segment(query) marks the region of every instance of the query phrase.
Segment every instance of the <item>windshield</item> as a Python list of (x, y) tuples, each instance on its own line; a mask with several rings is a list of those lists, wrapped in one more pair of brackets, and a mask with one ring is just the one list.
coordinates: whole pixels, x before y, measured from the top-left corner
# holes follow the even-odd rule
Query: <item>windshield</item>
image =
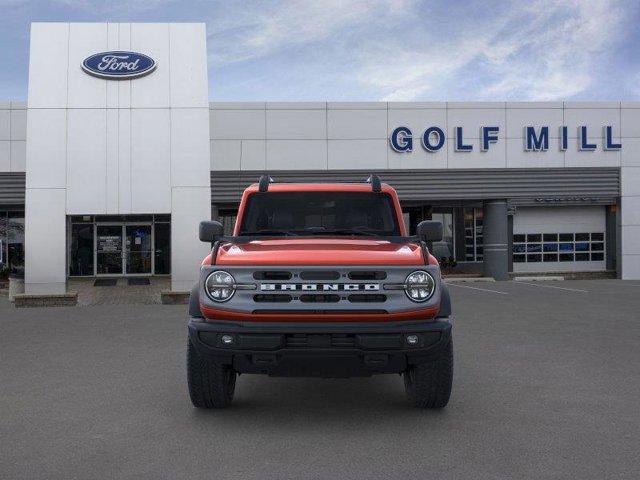
[(399, 236), (400, 232), (391, 197), (386, 194), (366, 192), (257, 192), (248, 197), (243, 216), (239, 235), (288, 235), (293, 236), (326, 235)]

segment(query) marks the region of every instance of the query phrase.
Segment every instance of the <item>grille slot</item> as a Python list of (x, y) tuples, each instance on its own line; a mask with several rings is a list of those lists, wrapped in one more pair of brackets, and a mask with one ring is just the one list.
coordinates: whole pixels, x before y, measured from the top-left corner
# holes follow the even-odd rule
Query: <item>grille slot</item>
[(293, 348), (325, 348), (329, 347), (348, 348), (353, 348), (356, 343), (354, 334), (332, 334), (328, 335), (300, 334), (289, 334), (285, 339), (286, 347)]
[(348, 296), (348, 300), (353, 303), (369, 303), (384, 302), (387, 300), (387, 296), (383, 294), (352, 294)]
[(299, 298), (301, 302), (306, 303), (334, 303), (340, 301), (340, 296), (335, 294), (302, 294)]
[(257, 280), (288, 280), (292, 278), (291, 272), (287, 271), (257, 271), (253, 273), (253, 278)]
[(292, 296), (287, 294), (256, 294), (253, 298), (255, 302), (262, 303), (287, 303), (292, 301)]
[(383, 280), (387, 278), (387, 273), (384, 271), (350, 271), (348, 274), (348, 278), (354, 280)]
[(339, 279), (341, 274), (337, 271), (313, 270), (304, 271), (300, 272), (300, 278), (304, 280), (335, 280)]

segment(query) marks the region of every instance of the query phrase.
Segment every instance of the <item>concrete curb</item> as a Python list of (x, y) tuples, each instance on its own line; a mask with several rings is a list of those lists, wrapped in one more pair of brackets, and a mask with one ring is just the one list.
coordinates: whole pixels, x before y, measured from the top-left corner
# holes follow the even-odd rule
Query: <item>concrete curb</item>
[(566, 279), (562, 276), (519, 276), (512, 279), (515, 281), (563, 281)]
[(162, 304), (167, 305), (188, 304), (189, 302), (190, 292), (168, 291), (162, 291), (160, 295)]
[(64, 294), (37, 295), (29, 294), (16, 294), (14, 304), (16, 308), (45, 307), (77, 306), (77, 292), (68, 292)]
[(444, 279), (445, 283), (459, 283), (463, 282), (478, 283), (491, 283), (495, 282), (495, 279), (491, 277), (461, 277), (457, 278), (455, 277), (451, 278), (445, 277)]

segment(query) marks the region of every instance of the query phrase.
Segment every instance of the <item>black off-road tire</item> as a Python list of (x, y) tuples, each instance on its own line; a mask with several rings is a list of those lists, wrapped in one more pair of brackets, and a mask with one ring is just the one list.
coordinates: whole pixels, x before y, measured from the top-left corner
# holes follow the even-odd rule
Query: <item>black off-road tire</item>
[(231, 367), (231, 366), (203, 358), (198, 353), (189, 338), (187, 353), (187, 375), (190, 398), (194, 406), (200, 408), (225, 408), (231, 404), (234, 394), (237, 374)]
[(449, 401), (452, 387), (453, 371), (453, 341), (450, 339), (437, 358), (429, 362), (411, 366), (404, 373), (404, 377), (405, 391), (409, 400), (415, 407), (435, 409), (445, 407)]

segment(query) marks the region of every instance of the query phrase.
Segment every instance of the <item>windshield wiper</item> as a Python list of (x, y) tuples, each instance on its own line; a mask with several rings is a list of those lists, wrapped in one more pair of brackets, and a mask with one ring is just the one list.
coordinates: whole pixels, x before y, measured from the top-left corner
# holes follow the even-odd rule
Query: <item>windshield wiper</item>
[(264, 229), (254, 231), (247, 231), (239, 233), (242, 236), (259, 236), (263, 235), (268, 236), (298, 236), (298, 234), (292, 231), (286, 230)]
[(317, 234), (322, 235), (357, 235), (377, 237), (381, 236), (381, 233), (378, 233), (366, 230), (362, 230), (357, 228), (353, 228), (349, 229), (342, 229), (326, 230), (316, 231)]

